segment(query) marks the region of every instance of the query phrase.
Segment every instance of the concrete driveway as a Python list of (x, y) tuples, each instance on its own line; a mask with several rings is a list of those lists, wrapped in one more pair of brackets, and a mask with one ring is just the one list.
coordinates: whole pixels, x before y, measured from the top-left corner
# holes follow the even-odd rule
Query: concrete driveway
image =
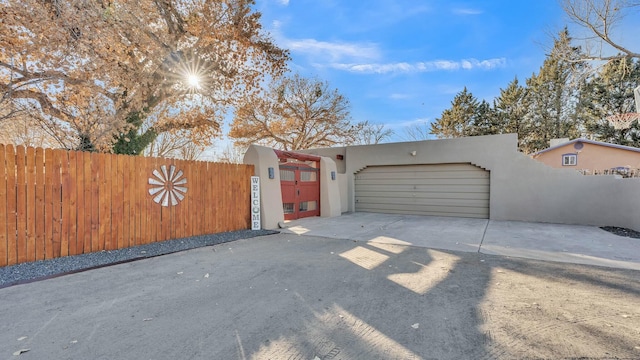
[(640, 239), (636, 239), (618, 236), (593, 226), (566, 225), (449, 217), (437, 217), (402, 215), (356, 212), (332, 218), (313, 217), (287, 222), (283, 231), (300, 235), (315, 236), (379, 243), (407, 245), (429, 248), (509, 256), (541, 260), (622, 268), (640, 270)]
[(640, 358), (640, 280), (639, 271), (539, 261), (449, 250), (436, 250), (421, 247), (288, 234), (277, 234), (191, 250), (0, 289), (0, 359), (10, 360), (23, 359), (297, 359), (301, 360), (350, 359), (486, 359)]
[[(628, 256), (638, 256), (636, 239), (626, 242), (596, 228), (474, 220), (400, 216), (356, 213), (332, 219), (305, 219), (291, 223), (290, 234), (285, 233), (235, 241), (0, 289), (0, 359), (297, 359), (301, 360), (364, 359), (497, 359), (640, 358), (640, 271), (528, 259), (534, 257), (573, 262), (587, 262), (633, 268), (639, 262), (623, 258), (617, 246), (627, 246)], [(600, 254), (590, 249), (593, 243), (602, 248)], [(497, 257), (486, 252), (510, 255)]]

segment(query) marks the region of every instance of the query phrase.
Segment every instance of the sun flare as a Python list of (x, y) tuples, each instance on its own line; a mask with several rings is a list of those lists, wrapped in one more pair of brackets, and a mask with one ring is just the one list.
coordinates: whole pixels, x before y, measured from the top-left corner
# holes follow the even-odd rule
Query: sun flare
[(190, 74), (187, 76), (187, 80), (190, 87), (195, 88), (199, 88), (200, 86), (200, 77), (196, 74)]

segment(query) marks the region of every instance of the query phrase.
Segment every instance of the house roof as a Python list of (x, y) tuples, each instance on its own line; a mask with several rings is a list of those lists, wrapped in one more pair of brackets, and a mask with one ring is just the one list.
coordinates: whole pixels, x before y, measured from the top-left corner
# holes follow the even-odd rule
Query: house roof
[(579, 138), (542, 150), (532, 155), (536, 156), (540, 154), (572, 144), (579, 142), (608, 147), (640, 153), (640, 148), (633, 147), (596, 141), (582, 138)]

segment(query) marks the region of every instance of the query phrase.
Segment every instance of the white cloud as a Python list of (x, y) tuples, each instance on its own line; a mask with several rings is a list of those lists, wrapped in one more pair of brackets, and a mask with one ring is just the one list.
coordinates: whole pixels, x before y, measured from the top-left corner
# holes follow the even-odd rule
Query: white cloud
[(398, 73), (410, 73), (440, 71), (471, 70), (477, 69), (484, 70), (489, 70), (506, 66), (506, 58), (499, 58), (480, 60), (471, 58), (458, 61), (446, 60), (437, 60), (425, 62), (410, 63), (404, 62), (382, 64), (378, 63), (367, 63), (363, 64), (347, 63), (334, 63), (330, 65), (333, 68), (354, 73), (373, 73), (377, 74)]
[(278, 0), (278, 2), (282, 5), (287, 6), (289, 4), (289, 0)]
[(389, 98), (395, 100), (399, 100), (408, 99), (412, 97), (412, 96), (408, 94), (394, 93), (389, 96)]
[(378, 48), (375, 44), (367, 43), (326, 42), (313, 39), (307, 39), (295, 40), (287, 39), (283, 45), (287, 48), (294, 52), (299, 52), (321, 57), (327, 57), (334, 61), (338, 61), (343, 58), (360, 59), (375, 59), (379, 57), (380, 53)]
[(466, 8), (453, 8), (451, 12), (457, 15), (479, 15), (483, 13), (483, 11), (478, 9)]

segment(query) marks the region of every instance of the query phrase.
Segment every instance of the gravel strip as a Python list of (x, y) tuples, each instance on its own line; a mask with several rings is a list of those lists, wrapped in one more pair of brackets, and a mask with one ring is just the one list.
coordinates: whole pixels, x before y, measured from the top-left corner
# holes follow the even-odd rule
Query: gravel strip
[(143, 245), (129, 248), (70, 256), (3, 267), (0, 267), (0, 288), (37, 280), (67, 273), (77, 272), (94, 268), (182, 251), (202, 247), (215, 245), (237, 240), (275, 234), (279, 231), (263, 230), (254, 231), (250, 230), (237, 231), (177, 239)]
[(620, 236), (634, 238), (640, 239), (640, 232), (631, 229), (618, 227), (609, 226), (605, 226), (600, 228), (604, 230), (617, 235)]

